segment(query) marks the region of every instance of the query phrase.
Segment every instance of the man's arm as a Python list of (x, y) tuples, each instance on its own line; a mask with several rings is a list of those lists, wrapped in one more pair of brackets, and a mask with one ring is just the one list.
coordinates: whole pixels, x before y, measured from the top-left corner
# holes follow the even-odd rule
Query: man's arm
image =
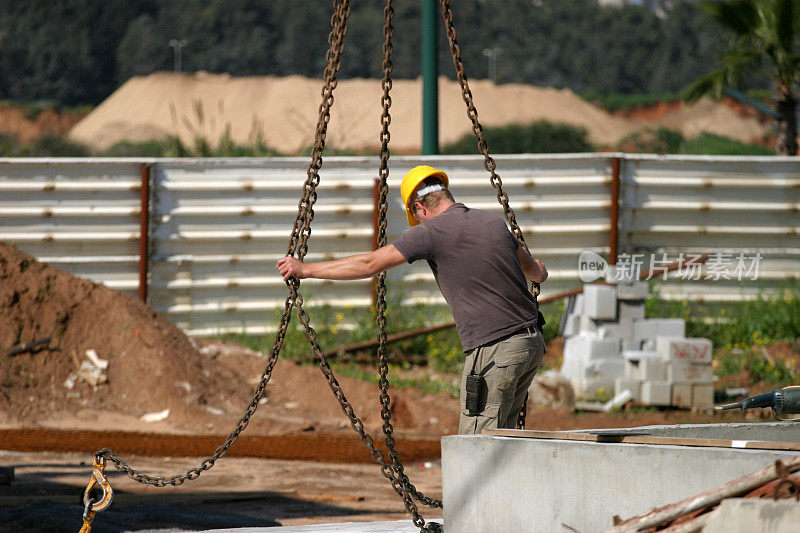
[(544, 282), (548, 276), (547, 270), (544, 264), (538, 259), (534, 260), (528, 252), (520, 245), (517, 249), (517, 254), (524, 273), (528, 280), (540, 283)]
[(370, 278), (380, 272), (394, 267), (406, 262), (405, 258), (394, 245), (390, 244), (372, 252), (353, 255), (336, 260), (313, 263), (304, 263), (293, 257), (289, 256), (281, 258), (276, 265), (284, 280), (288, 280), (291, 276), (301, 279), (312, 278), (338, 280), (349, 280)]

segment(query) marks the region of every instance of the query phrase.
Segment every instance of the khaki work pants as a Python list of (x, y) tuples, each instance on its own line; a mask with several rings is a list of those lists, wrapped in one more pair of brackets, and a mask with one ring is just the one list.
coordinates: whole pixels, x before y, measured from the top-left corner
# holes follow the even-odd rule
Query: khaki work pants
[[(467, 351), (461, 382), (460, 398), (461, 402), (461, 412), (459, 426), (459, 434), (479, 434), (484, 429), (514, 428), (528, 388), (542, 360), (544, 349), (543, 335), (531, 326), (521, 332), (500, 340)], [(471, 414), (466, 410), (465, 404), (466, 392), (466, 377), (474, 367), (475, 371), (484, 377), (485, 385), (480, 404), (482, 409), (479, 413)]]

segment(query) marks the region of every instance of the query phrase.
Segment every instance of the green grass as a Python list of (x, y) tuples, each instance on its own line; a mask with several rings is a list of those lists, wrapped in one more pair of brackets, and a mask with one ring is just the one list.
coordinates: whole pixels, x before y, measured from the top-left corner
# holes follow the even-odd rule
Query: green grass
[[(485, 128), (485, 137), (492, 153), (565, 153), (588, 152), (594, 151), (594, 147), (588, 140), (588, 133), (586, 129), (581, 127), (562, 123), (553, 123), (545, 120), (541, 120), (528, 124), (512, 124), (504, 126)], [(470, 154), (477, 153), (477, 141), (472, 132), (464, 135), (455, 142), (446, 145), (441, 148), (441, 154)]]
[(690, 154), (725, 155), (775, 155), (774, 151), (760, 145), (748, 144), (726, 137), (704, 132), (695, 138), (684, 142), (681, 148), (681, 153)]
[(662, 301), (651, 298), (646, 302), (646, 317), (668, 317), (681, 318), (686, 321), (686, 337), (705, 337), (711, 339), (715, 346), (724, 349), (748, 349), (754, 346), (767, 346), (779, 341), (794, 342), (800, 335), (800, 287), (796, 286), (782, 290), (775, 294), (762, 294), (754, 300), (728, 303), (694, 303), (686, 301)]

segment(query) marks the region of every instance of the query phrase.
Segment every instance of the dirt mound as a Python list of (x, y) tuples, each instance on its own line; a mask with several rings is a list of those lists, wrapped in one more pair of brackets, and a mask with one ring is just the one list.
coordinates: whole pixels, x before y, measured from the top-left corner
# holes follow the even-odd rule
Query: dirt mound
[[(280, 77), (238, 77), (200, 73), (158, 73), (131, 79), (71, 130), (69, 137), (101, 151), (122, 140), (143, 141), (175, 135), (191, 146), (199, 136), (215, 146), (227, 133), (237, 144), (252, 144), (258, 138), (281, 153), (296, 154), (313, 143), (322, 81), (298, 76)], [(615, 116), (581, 98), (568, 89), (544, 88), (520, 84), (496, 84), (487, 80), (472, 80), (470, 85), (482, 123), (487, 126), (527, 123), (542, 119), (585, 127), (591, 142), (601, 146), (611, 146), (635, 131), (661, 126), (677, 129), (691, 139), (704, 131), (732, 137), (745, 142), (763, 138), (769, 131), (756, 118), (738, 113), (731, 107), (705, 99), (690, 107), (675, 101), (656, 112), (627, 116)], [(374, 149), (379, 145), (381, 80), (350, 79), (340, 81), (336, 91), (328, 133), (328, 145), (343, 150), (361, 151)], [(395, 80), (392, 92), (392, 149), (397, 153), (419, 153), (421, 142), (421, 80)], [(440, 142), (445, 145), (472, 131), (458, 84), (445, 78), (439, 78), (440, 116)]]
[(32, 113), (21, 107), (6, 105), (0, 105), (0, 133), (13, 136), (24, 142), (29, 142), (47, 136), (58, 136), (66, 134), (77, 123), (84, 118), (85, 114), (60, 111), (56, 109), (46, 109), (38, 113)]
[[(101, 150), (125, 139), (141, 141), (175, 134), (189, 144), (199, 135), (215, 145), (226, 132), (239, 144), (252, 144), (259, 131), (267, 145), (284, 153), (295, 154), (313, 143), (320, 98), (321, 81), (297, 76), (283, 77), (233, 77), (201, 73), (191, 74), (159, 73), (130, 79), (70, 132), (71, 138)], [(472, 80), (471, 87), (482, 122), (488, 126), (531, 122), (542, 118), (586, 127), (592, 142), (608, 145), (637, 128), (631, 121), (614, 116), (582, 99), (571, 91), (517, 84), (496, 85), (488, 80)], [(340, 81), (336, 91), (328, 133), (328, 145), (345, 150), (365, 150), (379, 146), (381, 80), (350, 79)], [(421, 145), (421, 80), (395, 80), (392, 92), (392, 149), (399, 153), (418, 153)], [(472, 130), (456, 81), (440, 78), (440, 141), (447, 144)]]
[[(135, 298), (44, 265), (7, 244), (0, 244), (0, 426), (13, 427), (95, 428), (178, 432), (217, 433), (231, 429), (249, 402), (267, 359), (245, 349), (200, 348), (177, 328)], [(350, 431), (349, 424), (317, 368), (279, 360), (262, 404), (251, 425), (251, 433), (278, 434), (306, 431)], [(437, 434), (452, 432), (457, 424), (457, 401), (446, 395), (422, 395), (404, 389), (391, 391), (397, 427), (410, 433)], [(377, 385), (343, 377), (339, 381), (357, 413), (372, 431), (381, 424)], [(10, 349), (51, 336), (52, 340), (16, 355), (7, 355)], [(108, 363), (104, 370), (92, 365), (86, 350), (94, 350), (98, 358)], [(166, 419), (148, 422), (139, 419), (145, 414), (168, 411)]]

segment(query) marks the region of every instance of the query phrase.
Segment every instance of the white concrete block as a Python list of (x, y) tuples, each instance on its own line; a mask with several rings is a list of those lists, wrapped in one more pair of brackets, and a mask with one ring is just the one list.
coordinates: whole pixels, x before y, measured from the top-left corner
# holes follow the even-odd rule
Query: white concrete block
[(613, 388), (614, 380), (618, 377), (624, 377), (625, 367), (625, 362), (620, 359), (601, 359), (599, 360), (595, 360), (589, 363), (586, 368), (585, 373), (585, 378), (594, 378), (601, 377), (608, 378), (609, 385), (613, 385), (609, 389)]
[(562, 333), (563, 337), (568, 337), (576, 335), (579, 333), (580, 323), (580, 316), (572, 312), (567, 318), (564, 325), (564, 329)]
[(685, 322), (681, 319), (643, 319), (639, 320), (634, 320), (633, 329), (633, 336), (635, 340), (643, 341), (654, 339), (659, 336), (672, 337), (677, 337), (681, 338), (685, 337)]
[(584, 315), (597, 320), (616, 320), (616, 288), (612, 286), (585, 284), (583, 293)]
[(659, 336), (656, 339), (656, 350), (664, 360), (683, 360), (698, 363), (711, 363), (712, 355), (712, 344), (709, 339), (701, 338), (686, 338), (678, 339), (669, 337)]
[(639, 320), (644, 319), (645, 313), (645, 306), (643, 302), (624, 301), (620, 300), (618, 303), (618, 308), (617, 313), (619, 321), (628, 320)]
[(642, 381), (635, 379), (626, 378), (615, 378), (615, 395), (619, 395), (622, 391), (627, 390), (631, 392), (633, 401), (640, 402), (641, 400), (641, 389)]
[(671, 388), (669, 383), (665, 381), (646, 381), (642, 383), (641, 395), (642, 399), (641, 400), (643, 404), (654, 405), (669, 406), (671, 402)]
[(711, 383), (713, 380), (713, 371), (710, 363), (699, 363), (678, 359), (667, 362), (667, 375), (666, 379), (671, 382), (686, 382), (690, 383), (697, 382), (702, 382)]
[[(623, 350), (623, 358), (626, 362), (626, 377), (641, 380), (649, 379), (662, 380), (666, 378), (666, 375), (660, 376), (657, 366), (650, 363), (652, 361), (658, 361), (661, 365), (665, 375), (665, 369), (659, 355), (655, 352), (650, 351), (630, 350)], [(642, 364), (646, 359), (648, 363)]]
[(572, 310), (572, 313), (579, 315), (583, 315), (583, 300), (584, 302), (583, 294), (578, 294), (575, 298), (575, 303)]
[(651, 358), (644, 358), (640, 361), (639, 366), (640, 376), (642, 380), (651, 381), (661, 381), (667, 378), (667, 368), (664, 361), (656, 358)]
[(671, 394), (671, 406), (687, 408), (691, 406), (692, 402), (692, 386), (688, 383), (672, 383)]
[(620, 300), (645, 300), (649, 295), (649, 285), (645, 282), (637, 281), (632, 283), (623, 283), (617, 284), (617, 298)]
[(609, 338), (622, 339), (632, 339), (633, 327), (633, 320), (623, 320), (618, 322), (612, 322), (600, 323), (598, 326), (598, 337), (605, 339)]
[(597, 323), (591, 318), (585, 315), (581, 315), (579, 321), (579, 333), (596, 333), (598, 328)]
[(710, 408), (714, 406), (714, 391), (712, 383), (692, 383), (692, 407)]

